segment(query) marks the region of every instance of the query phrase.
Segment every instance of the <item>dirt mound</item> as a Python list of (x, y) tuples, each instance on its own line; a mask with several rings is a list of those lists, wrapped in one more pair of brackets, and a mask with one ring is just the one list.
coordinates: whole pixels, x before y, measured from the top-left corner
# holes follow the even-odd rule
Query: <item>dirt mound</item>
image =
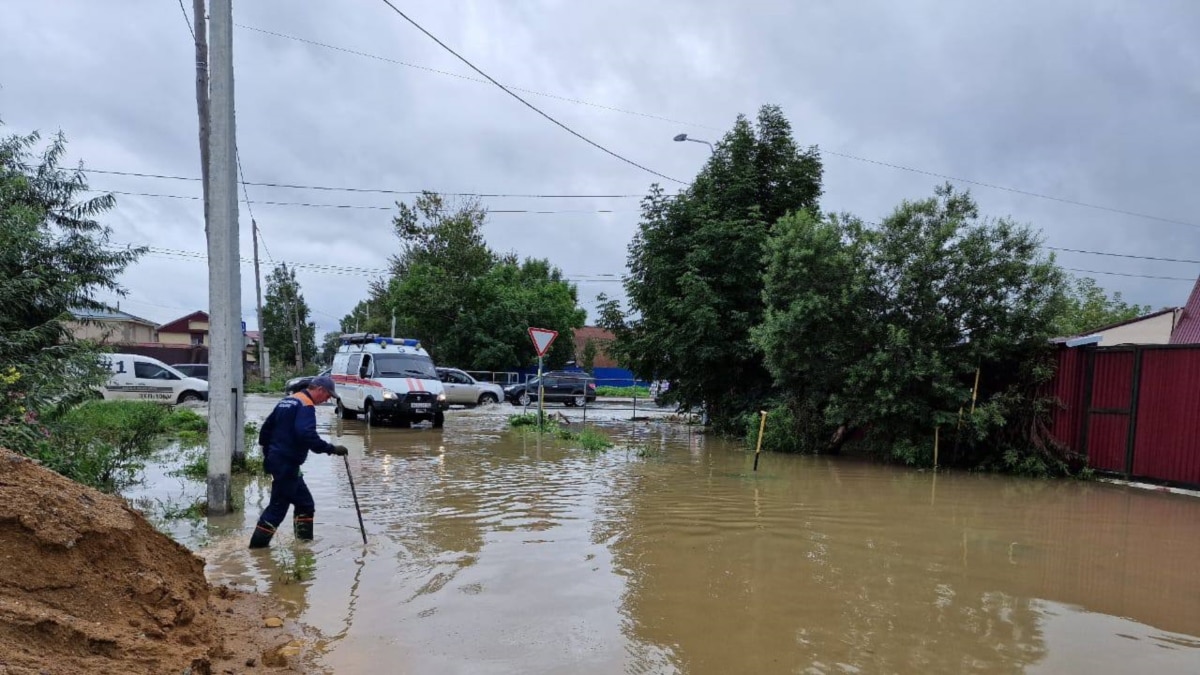
[(203, 560), (155, 529), (118, 498), (81, 486), (9, 451), (0, 449), (0, 673), (218, 673), (260, 670), (264, 665), (279, 665), (278, 648), (292, 638), (279, 630), (263, 628), (263, 599), (207, 584)]

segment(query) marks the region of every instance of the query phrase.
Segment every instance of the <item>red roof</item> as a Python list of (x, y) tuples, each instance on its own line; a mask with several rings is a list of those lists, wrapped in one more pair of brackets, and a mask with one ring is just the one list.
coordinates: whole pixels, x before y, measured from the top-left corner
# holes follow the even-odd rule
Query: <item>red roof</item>
[(195, 321), (204, 322), (208, 322), (209, 318), (207, 313), (203, 311), (197, 311), (162, 325), (158, 327), (158, 333), (190, 333), (194, 332), (189, 327), (190, 322)]
[(1170, 344), (1195, 344), (1200, 343), (1200, 278), (1198, 278), (1176, 326), (1172, 333), (1170, 340)]

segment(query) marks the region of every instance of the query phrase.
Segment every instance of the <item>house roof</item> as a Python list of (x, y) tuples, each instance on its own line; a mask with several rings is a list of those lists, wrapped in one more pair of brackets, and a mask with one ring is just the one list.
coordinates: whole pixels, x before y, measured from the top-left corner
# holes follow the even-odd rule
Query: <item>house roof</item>
[(190, 322), (196, 320), (207, 322), (209, 318), (207, 313), (203, 311), (197, 311), (169, 322), (165, 323), (158, 327), (159, 332), (174, 333), (191, 333), (192, 331), (189, 327)]
[(1200, 277), (1196, 283), (1169, 340), (1171, 344), (1193, 344), (1200, 343)]
[(138, 323), (153, 327), (157, 325), (155, 322), (118, 310), (93, 310), (77, 309), (70, 312), (77, 319), (83, 321), (110, 321)]

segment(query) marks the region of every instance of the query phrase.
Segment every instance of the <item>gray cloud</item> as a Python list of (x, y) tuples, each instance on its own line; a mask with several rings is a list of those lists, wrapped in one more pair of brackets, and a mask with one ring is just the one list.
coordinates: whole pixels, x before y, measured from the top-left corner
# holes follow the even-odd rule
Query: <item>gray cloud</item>
[[(528, 100), (604, 146), (668, 175), (688, 181), (708, 157), (705, 146), (670, 141), (680, 131), (714, 141), (739, 112), (751, 115), (765, 101), (782, 105), (802, 143), (891, 163), (1186, 221), (1200, 209), (1190, 170), (1200, 144), (1197, 125), (1200, 8), (1186, 2), (949, 3), (945, 2), (715, 2), (425, 2), (399, 5), (424, 26), (505, 84), (676, 120), (680, 124), (524, 93)], [(239, 145), (248, 180), (320, 185), (524, 193), (643, 193), (656, 179), (577, 140), (489, 85), (380, 61), (238, 28), (234, 31)], [(178, 4), (167, 1), (109, 2), (9, 2), (0, 29), (0, 113), (8, 132), (65, 130), (73, 157), (96, 167), (198, 177), (193, 49)], [(637, 223), (637, 199), (552, 200), (488, 199), (492, 209), (615, 210), (614, 214), (493, 215), (484, 232), (494, 249), (550, 259), (569, 274), (620, 273)], [(471, 77), (478, 77), (380, 3), (297, 3), (263, 0), (235, 3), (236, 22)], [(976, 186), (983, 212), (1034, 224), (1056, 246), (1200, 259), (1200, 231)], [(381, 268), (395, 248), (388, 211), (253, 205), (254, 213), (274, 260)], [(877, 220), (901, 200), (928, 196), (937, 178), (826, 154), (826, 207)], [(162, 321), (207, 305), (207, 278), (202, 260), (155, 255), (127, 271), (125, 309)], [(108, 220), (117, 241), (203, 252), (202, 205), (197, 201), (122, 196)], [(370, 278), (301, 269), (298, 274), (321, 330), (328, 330), (364, 295)], [(1194, 278), (1200, 267), (1065, 253), (1059, 257), (1070, 268)], [(1155, 306), (1183, 303), (1189, 283), (1099, 275), (1101, 285)], [(395, 196), (249, 187), (250, 199), (391, 206)], [(199, 196), (199, 183), (93, 175), (95, 188)], [(620, 284), (585, 282), (579, 290), (589, 309), (598, 291), (620, 295)], [(253, 270), (243, 267), (243, 313), (253, 326)], [(249, 211), (242, 206), (242, 255), (250, 256)]]

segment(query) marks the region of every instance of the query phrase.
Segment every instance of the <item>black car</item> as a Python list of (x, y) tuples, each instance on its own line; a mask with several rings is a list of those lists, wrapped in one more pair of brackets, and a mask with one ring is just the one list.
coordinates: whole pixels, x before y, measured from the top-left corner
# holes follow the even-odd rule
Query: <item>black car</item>
[(185, 376), (200, 379), (207, 381), (209, 374), (209, 364), (172, 364), (171, 367), (177, 370)]
[(332, 370), (327, 368), (316, 375), (312, 375), (296, 377), (288, 380), (285, 386), (285, 393), (289, 394), (293, 394), (306, 389), (314, 378), (320, 375), (330, 375)]
[[(594, 378), (583, 372), (552, 371), (543, 373), (544, 402), (561, 402), (568, 406), (581, 406), (596, 400), (596, 386)], [(524, 406), (537, 401), (539, 386), (539, 380), (535, 377), (524, 383), (509, 386), (505, 388), (505, 398), (514, 405)]]

